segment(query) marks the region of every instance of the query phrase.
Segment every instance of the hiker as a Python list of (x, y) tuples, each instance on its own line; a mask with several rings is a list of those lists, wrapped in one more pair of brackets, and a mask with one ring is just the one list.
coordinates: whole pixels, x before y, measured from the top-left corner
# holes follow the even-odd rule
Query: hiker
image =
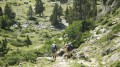
[(67, 59), (71, 57), (71, 51), (73, 50), (73, 46), (70, 42), (69, 44), (65, 44), (65, 48), (64, 46), (65, 50), (64, 58)]
[(55, 41), (53, 45), (52, 43), (51, 49), (52, 55), (53, 60), (56, 60), (56, 54), (57, 48), (56, 43)]

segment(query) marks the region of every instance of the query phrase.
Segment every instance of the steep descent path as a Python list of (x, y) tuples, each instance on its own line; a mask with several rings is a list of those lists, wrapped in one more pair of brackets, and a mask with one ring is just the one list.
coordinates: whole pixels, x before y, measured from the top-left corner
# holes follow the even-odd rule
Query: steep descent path
[(55, 62), (57, 63), (53, 64), (53, 66), (51, 67), (62, 67), (60, 66), (65, 67), (70, 67), (69, 63), (67, 62), (66, 61), (63, 57), (57, 57), (56, 61)]
[[(59, 56), (56, 58), (56, 61), (54, 62), (52, 61), (52, 57), (39, 57), (37, 59), (39, 61), (40, 60), (41, 61), (43, 58), (44, 60), (47, 59), (48, 61), (53, 62), (52, 64), (49, 65), (49, 64), (47, 64), (47, 62), (44, 61), (43, 63), (46, 63), (46, 65), (42, 67), (61, 67), (62, 66), (62, 67), (70, 67), (69, 62), (62, 57)], [(39, 67), (40, 65), (36, 64), (34, 67)], [(40, 63), (40, 62), (39, 62)], [(47, 66), (46, 66), (47, 65)]]

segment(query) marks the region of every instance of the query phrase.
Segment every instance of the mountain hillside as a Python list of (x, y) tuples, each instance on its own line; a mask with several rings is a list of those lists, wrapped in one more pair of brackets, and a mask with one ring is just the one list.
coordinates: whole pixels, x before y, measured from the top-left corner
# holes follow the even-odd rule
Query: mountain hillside
[[(3, 67), (120, 67), (120, 0), (0, 0), (0, 66)], [(57, 50), (55, 53), (57, 56), (56, 60), (53, 60), (52, 56), (52, 52), (51, 48), (52, 44), (57, 44)], [(68, 44), (72, 44), (72, 50), (68, 52)]]

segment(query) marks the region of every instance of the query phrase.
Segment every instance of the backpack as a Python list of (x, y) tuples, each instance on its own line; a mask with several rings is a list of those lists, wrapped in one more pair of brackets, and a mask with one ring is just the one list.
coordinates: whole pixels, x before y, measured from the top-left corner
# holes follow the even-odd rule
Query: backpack
[(66, 45), (68, 46), (67, 49), (69, 51), (73, 50), (73, 45), (71, 44)]
[(57, 51), (57, 49), (56, 45), (52, 45), (51, 48), (52, 53), (53, 52)]

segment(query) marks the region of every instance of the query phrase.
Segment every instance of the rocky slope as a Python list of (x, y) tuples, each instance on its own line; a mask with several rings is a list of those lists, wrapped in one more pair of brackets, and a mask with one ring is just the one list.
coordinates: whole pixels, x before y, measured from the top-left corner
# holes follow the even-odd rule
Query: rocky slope
[[(108, 21), (109, 20), (107, 24), (101, 25), (103, 24), (99, 24), (95, 29), (90, 31), (90, 32), (92, 35), (91, 37), (87, 38), (85, 43), (82, 44), (76, 52), (76, 56), (78, 59), (78, 61), (77, 61), (79, 64), (83, 64), (89, 67), (100, 67), (98, 66), (106, 67), (106, 66), (108, 67), (112, 64), (116, 62), (120, 61), (120, 30), (116, 30), (118, 31), (114, 33), (113, 27), (114, 28), (115, 26), (119, 26), (116, 28), (119, 29), (120, 19), (120, 15), (117, 14), (117, 15), (112, 16), (114, 15), (109, 16), (109, 17)], [(110, 22), (111, 22), (111, 24), (109, 27), (108, 23)]]

